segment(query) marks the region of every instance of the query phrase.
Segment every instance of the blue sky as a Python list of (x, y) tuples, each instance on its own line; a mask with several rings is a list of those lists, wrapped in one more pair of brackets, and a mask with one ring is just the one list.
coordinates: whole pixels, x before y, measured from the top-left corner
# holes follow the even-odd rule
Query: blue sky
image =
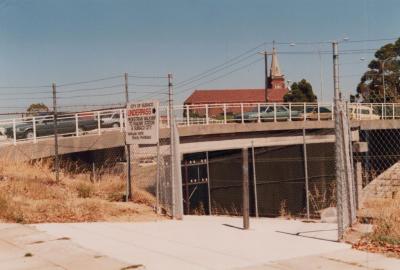
[[(334, 0), (291, 0), (270, 1), (266, 0), (200, 0), (196, 1), (182, 0), (156, 1), (112, 0), (0, 0), (0, 86), (32, 86), (67, 83), (124, 74), (159, 75), (165, 76), (169, 72), (173, 73), (175, 82), (182, 81), (230, 59), (262, 43), (276, 40), (281, 68), (287, 79), (294, 81), (304, 78), (311, 81), (317, 96), (320, 91), (320, 70), (318, 54), (291, 54), (300, 51), (318, 51), (318, 45), (301, 45), (300, 41), (327, 41), (347, 37), (352, 41), (400, 37), (400, 3), (395, 0)], [(207, 83), (211, 79), (251, 62), (261, 56), (254, 55), (245, 61), (177, 90), (177, 102), (184, 100), (194, 89), (224, 88), (263, 87), (263, 61), (258, 62), (220, 79)], [(82, 92), (89, 96), (63, 99), (78, 93), (69, 90), (101, 87), (121, 84), (122, 78), (60, 89), (61, 105), (114, 103), (123, 101), (120, 86), (103, 90)], [(33, 88), (15, 89), (0, 88), (0, 112), (19, 111), (32, 102), (42, 101), (49, 104), (50, 88)], [(370, 50), (363, 53), (347, 54), (340, 57), (341, 88), (346, 96), (355, 89), (361, 73), (365, 70), (367, 63), (374, 56)], [(332, 96), (332, 56), (325, 53), (322, 57), (323, 75), (323, 101), (330, 101)], [(131, 86), (132, 91), (138, 92), (162, 90), (166, 79), (130, 79), (131, 84), (147, 84), (155, 86)], [(340, 45), (340, 50), (379, 48), (386, 41), (377, 42), (345, 43)], [(324, 44), (321, 50), (330, 52), (331, 44)], [(289, 46), (278, 42), (296, 42), (297, 46)], [(102, 93), (108, 93), (116, 92), (113, 96), (95, 96)], [(267, 44), (258, 48), (271, 50), (271, 45)], [(131, 98), (140, 98), (144, 94), (134, 93)], [(165, 95), (156, 95), (160, 99), (165, 99)], [(359, 61), (362, 56), (367, 61)]]

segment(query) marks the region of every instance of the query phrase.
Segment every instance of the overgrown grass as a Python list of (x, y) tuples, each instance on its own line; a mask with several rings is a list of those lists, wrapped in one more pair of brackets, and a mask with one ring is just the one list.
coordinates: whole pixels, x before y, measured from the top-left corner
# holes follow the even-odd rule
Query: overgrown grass
[(125, 175), (102, 174), (100, 181), (92, 182), (89, 173), (75, 172), (70, 170), (66, 173), (61, 172), (60, 181), (56, 183), (50, 164), (45, 162), (27, 163), (11, 163), (0, 160), (0, 221), (26, 223), (57, 222), (73, 222), (115, 220), (147, 220), (156, 218), (152, 208), (156, 202), (154, 196), (145, 190), (133, 186), (133, 203), (122, 203), (125, 197)]
[(380, 244), (400, 245), (400, 198), (396, 198), (394, 199), (375, 200), (368, 203), (369, 207), (372, 207), (376, 209), (376, 215), (374, 219), (374, 228), (372, 233), (367, 236), (373, 242)]

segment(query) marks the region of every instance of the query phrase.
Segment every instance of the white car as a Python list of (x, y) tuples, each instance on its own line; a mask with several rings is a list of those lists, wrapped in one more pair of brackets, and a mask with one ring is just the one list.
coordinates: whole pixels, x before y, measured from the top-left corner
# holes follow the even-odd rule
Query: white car
[(101, 126), (105, 128), (119, 128), (121, 124), (120, 121), (120, 116), (119, 112), (115, 112), (109, 115), (103, 116), (101, 118), (102, 122)]
[(0, 127), (0, 141), (4, 141), (7, 140), (7, 136), (5, 134), (5, 127)]
[(381, 118), (380, 115), (374, 113), (373, 109), (372, 108), (368, 106), (358, 105), (350, 105), (348, 111), (349, 109), (349, 117), (350, 119), (359, 120), (377, 120)]

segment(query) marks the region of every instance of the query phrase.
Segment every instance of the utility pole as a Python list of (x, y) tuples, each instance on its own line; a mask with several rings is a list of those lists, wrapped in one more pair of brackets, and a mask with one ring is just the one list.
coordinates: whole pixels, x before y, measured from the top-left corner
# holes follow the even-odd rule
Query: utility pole
[(55, 163), (54, 165), (55, 173), (56, 180), (58, 183), (59, 179), (59, 163), (58, 144), (58, 135), (57, 116), (58, 118), (57, 111), (57, 102), (56, 89), (56, 85), (54, 82), (52, 85), (53, 106), (53, 122), (54, 128), (53, 126), (54, 138), (54, 147)]
[[(131, 182), (131, 149), (129, 144), (126, 144), (126, 140), (125, 142), (125, 152), (127, 165), (126, 192), (126, 196), (125, 198), (127, 203), (132, 197)], [(124, 77), (125, 95), (126, 107), (125, 105), (126, 109), (129, 101), (128, 76), (128, 74), (124, 73)], [(125, 137), (126, 135), (126, 129), (125, 131)], [(125, 114), (125, 118), (127, 117)]]
[(320, 73), (320, 95), (319, 102), (322, 102), (323, 100), (323, 69), (322, 58), (321, 49), (321, 45), (320, 43), (318, 52), (319, 56)]
[(175, 187), (175, 177), (174, 168), (175, 164), (174, 159), (174, 127), (173, 106), (173, 89), (172, 78), (173, 80), (172, 74), (168, 73), (168, 97), (169, 119), (170, 151), (170, 178), (172, 190), (171, 198), (172, 200), (172, 217), (175, 218), (176, 214), (176, 203), (175, 198), (176, 200)]
[(264, 55), (264, 61), (265, 83), (264, 88), (265, 86), (265, 101), (268, 102), (268, 90), (269, 82), (268, 77), (269, 79), (268, 72), (268, 55), (271, 55), (271, 53), (270, 53), (265, 50), (265, 51), (259, 53), (263, 55)]
[(242, 212), (243, 218), (243, 228), (244, 230), (248, 230), (250, 226), (249, 221), (249, 184), (248, 163), (248, 148), (243, 148), (242, 151), (242, 164), (243, 192)]
[(343, 177), (342, 179), (343, 171), (343, 154), (341, 127), (341, 120), (342, 120), (340, 111), (341, 111), (340, 105), (341, 101), (339, 86), (339, 79), (338, 50), (338, 44), (335, 40), (332, 44), (333, 54), (333, 70), (334, 92), (334, 99), (335, 121), (335, 147), (336, 159), (335, 157), (336, 165), (336, 180), (337, 202), (337, 210), (338, 232), (338, 239), (340, 240), (343, 238), (344, 230), (343, 192)]

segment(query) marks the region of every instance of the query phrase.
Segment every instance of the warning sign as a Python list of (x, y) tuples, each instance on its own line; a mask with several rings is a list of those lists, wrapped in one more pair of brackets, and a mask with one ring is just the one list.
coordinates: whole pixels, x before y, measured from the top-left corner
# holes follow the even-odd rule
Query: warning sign
[(128, 103), (126, 111), (126, 144), (157, 144), (159, 139), (159, 101), (145, 101), (143, 102), (136, 102)]

